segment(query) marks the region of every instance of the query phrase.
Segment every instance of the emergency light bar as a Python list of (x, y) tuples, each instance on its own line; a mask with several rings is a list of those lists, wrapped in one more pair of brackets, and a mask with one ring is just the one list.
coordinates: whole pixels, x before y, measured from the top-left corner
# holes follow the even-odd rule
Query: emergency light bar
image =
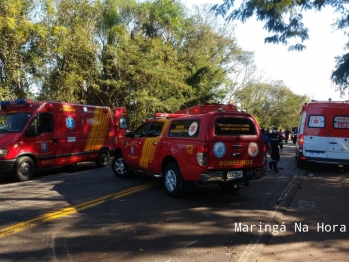
[(21, 105), (32, 104), (33, 100), (31, 99), (18, 99), (16, 100), (10, 100), (0, 101), (0, 106), (19, 105)]
[(154, 118), (176, 118), (180, 117), (189, 116), (189, 114), (180, 114), (164, 113), (155, 113)]

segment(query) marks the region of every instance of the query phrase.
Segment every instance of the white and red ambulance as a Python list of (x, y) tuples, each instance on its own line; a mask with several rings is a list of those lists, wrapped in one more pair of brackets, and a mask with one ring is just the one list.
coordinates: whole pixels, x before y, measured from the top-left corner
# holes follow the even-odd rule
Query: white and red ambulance
[(313, 100), (310, 102), (305, 104), (302, 108), (301, 113), (301, 117), (298, 128), (299, 131), (296, 145), (296, 152), (295, 156), (297, 163), (297, 167), (302, 167), (304, 163), (311, 162), (316, 163), (331, 164), (341, 166), (348, 166), (349, 162), (349, 101), (317, 101)]

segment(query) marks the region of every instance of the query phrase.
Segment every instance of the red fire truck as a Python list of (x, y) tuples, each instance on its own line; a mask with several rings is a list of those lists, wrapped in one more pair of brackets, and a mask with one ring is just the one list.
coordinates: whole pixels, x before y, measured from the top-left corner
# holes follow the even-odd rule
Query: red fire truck
[(264, 146), (263, 137), (258, 124), (254, 117), (250, 114), (237, 111), (234, 105), (207, 104), (177, 111), (171, 114), (165, 113), (157, 113), (154, 118), (147, 120), (132, 132), (119, 139), (116, 145), (115, 154), (112, 164), (113, 173), (118, 176), (126, 176), (135, 171), (154, 176), (163, 178), (164, 187), (168, 195), (172, 197), (180, 197), (184, 184), (195, 181), (203, 184), (210, 183), (218, 183), (224, 191), (232, 191), (248, 186), (249, 182), (256, 173), (264, 169)]
[(124, 135), (128, 127), (128, 120), (126, 108), (116, 108), (113, 115), (109, 107), (46, 101), (36, 101), (29, 99), (1, 101), (0, 122), (0, 175), (12, 174), (16, 180), (23, 181), (31, 179), (35, 169), (39, 169), (62, 165), (67, 166), (86, 161), (95, 161), (97, 166), (107, 166), (110, 156), (114, 155), (116, 138)]

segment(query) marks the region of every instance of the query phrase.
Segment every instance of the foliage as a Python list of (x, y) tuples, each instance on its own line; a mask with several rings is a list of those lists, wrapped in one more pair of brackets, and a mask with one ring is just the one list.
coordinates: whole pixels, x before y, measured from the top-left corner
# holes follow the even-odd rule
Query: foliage
[[(307, 47), (302, 43), (309, 38), (308, 30), (302, 21), (304, 12), (311, 10), (321, 11), (324, 7), (329, 6), (333, 7), (335, 11), (341, 15), (334, 24), (337, 29), (343, 30), (346, 34), (349, 26), (349, 12), (346, 1), (326, 0), (316, 1), (304, 0), (300, 1), (278, 0), (274, 1), (264, 0), (259, 1), (251, 0), (242, 1), (241, 5), (236, 8), (234, 6), (235, 0), (223, 0), (223, 4), (215, 4), (212, 8), (216, 15), (221, 15), (229, 21), (234, 20), (239, 20), (244, 22), (255, 15), (257, 21), (265, 21), (264, 29), (271, 33), (270, 37), (265, 38), (265, 43), (272, 43), (277, 44), (281, 43), (289, 46), (289, 51), (295, 50), (300, 52)], [(337, 63), (332, 73), (331, 78), (341, 92), (341, 95), (348, 88), (349, 80), (348, 76), (349, 72), (348, 59), (349, 53), (336, 58)]]
[(35, 29), (34, 24), (27, 18), (31, 7), (31, 0), (4, 0), (0, 2), (0, 98), (2, 99), (7, 97), (12, 98), (19, 96), (25, 96), (29, 94), (30, 79), (27, 73), (27, 69), (26, 67), (30, 59), (26, 46), (30, 40)]
[[(263, 125), (277, 124), (286, 125), (292, 114), (299, 110), (303, 98), (292, 93), (282, 84), (266, 83), (254, 77), (256, 70), (253, 61), (253, 53), (247, 52), (236, 44), (233, 25), (218, 20), (210, 10), (211, 6), (202, 7), (191, 13), (178, 1), (172, 0), (137, 1), (133, 0), (107, 0), (99, 1), (79, 0), (3, 0), (0, 4), (0, 99), (12, 99), (29, 97), (33, 95), (39, 100), (47, 99), (56, 101), (77, 102), (113, 107), (120, 106), (128, 107), (132, 128), (158, 111), (165, 112), (172, 112), (182, 107), (217, 101), (237, 103), (255, 114)], [(288, 103), (288, 110), (280, 105)]]
[(309, 98), (305, 96), (301, 96), (293, 94), (288, 87), (284, 85), (282, 81), (273, 81), (269, 83), (251, 83), (235, 95), (238, 104), (240, 105), (241, 109), (253, 114), (257, 117), (260, 125), (265, 128), (270, 128), (275, 125), (281, 128), (286, 129), (286, 128), (290, 129), (294, 126), (298, 125), (299, 118), (298, 117), (300, 108), (304, 103), (309, 101)]

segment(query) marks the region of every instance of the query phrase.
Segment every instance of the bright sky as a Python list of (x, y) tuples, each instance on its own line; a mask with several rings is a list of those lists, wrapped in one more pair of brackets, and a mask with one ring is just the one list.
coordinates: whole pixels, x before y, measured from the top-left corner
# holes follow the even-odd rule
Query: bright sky
[[(264, 38), (270, 35), (267, 31), (263, 29), (264, 22), (258, 22), (253, 18), (249, 19), (245, 24), (236, 21), (236, 27), (235, 36), (240, 47), (247, 51), (253, 51), (255, 54), (255, 63), (258, 69), (265, 73), (265, 80), (281, 80), (295, 93), (301, 95), (308, 95), (311, 99), (322, 100), (328, 100), (329, 97), (334, 101), (341, 101), (349, 99), (348, 93), (341, 98), (339, 92), (335, 88), (330, 79), (332, 71), (335, 67), (335, 56), (342, 56), (345, 52), (344, 47), (349, 38), (344, 36), (343, 31), (334, 30), (330, 25), (334, 23), (335, 15), (331, 8), (316, 13), (313, 11), (303, 15), (303, 22), (308, 29), (309, 39), (302, 43), (308, 47), (303, 52), (293, 51), (287, 51), (287, 46), (280, 44), (264, 44)], [(218, 4), (223, 3), (223, 0), (181, 0), (188, 7), (207, 3)]]

